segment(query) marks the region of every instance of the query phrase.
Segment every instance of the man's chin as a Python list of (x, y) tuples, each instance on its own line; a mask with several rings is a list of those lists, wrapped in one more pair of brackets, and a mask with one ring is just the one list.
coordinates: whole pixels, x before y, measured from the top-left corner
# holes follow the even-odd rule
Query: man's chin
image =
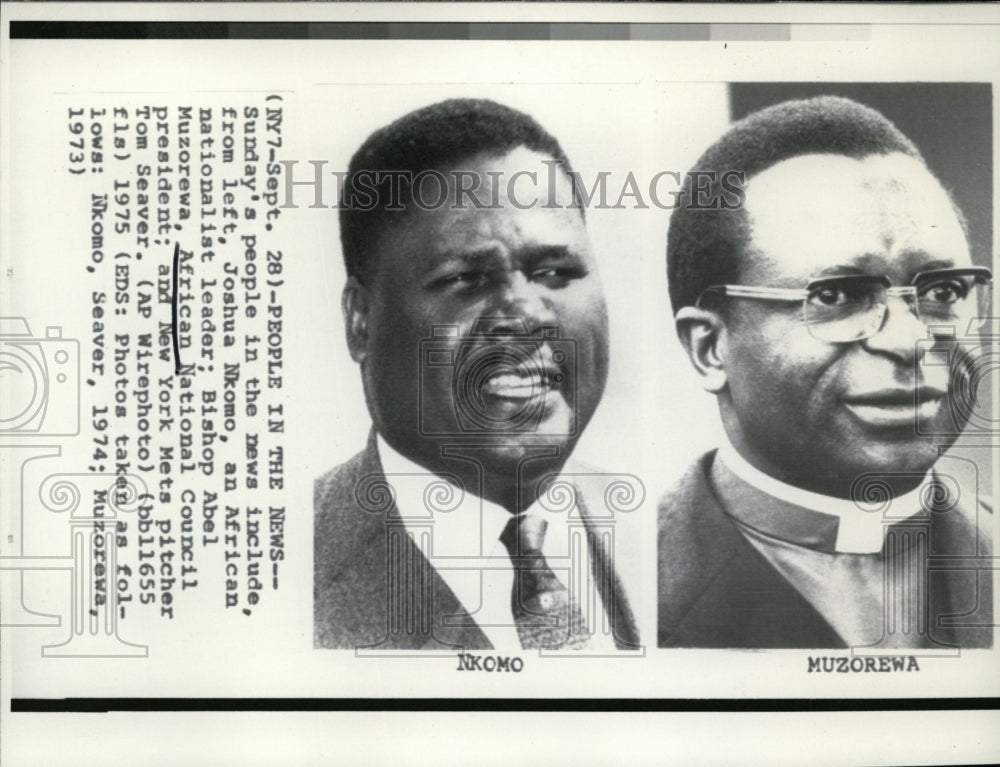
[[(482, 457), (482, 467), (486, 481), (495, 483), (499, 482), (512, 490), (516, 488), (533, 488), (544, 478), (558, 474), (563, 469), (569, 454), (569, 448), (560, 446), (537, 446), (525, 446), (520, 449), (512, 446), (508, 449), (499, 449), (493, 453), (487, 452)], [(542, 449), (547, 447), (559, 449)]]
[(906, 441), (870, 442), (860, 445), (845, 458), (844, 463), (848, 473), (856, 480), (881, 476), (888, 478), (903, 479), (907, 477), (921, 477), (927, 473), (939, 458), (941, 451), (933, 441), (925, 439), (911, 439)]
[(453, 456), (464, 455), (480, 463), (484, 473), (498, 477), (508, 476), (513, 481), (556, 471), (562, 467), (576, 443), (576, 436), (570, 433), (569, 422), (561, 419), (545, 419), (534, 428), (500, 429), (491, 431), (469, 432), (460, 437), (445, 441), (441, 445), (444, 454)]
[(932, 418), (914, 418), (900, 423), (888, 420), (884, 423), (874, 418), (869, 422), (854, 417), (843, 420), (831, 432), (827, 445), (837, 445), (837, 463), (852, 467), (857, 474), (927, 472), (939, 457), (954, 441), (953, 428), (947, 428), (943, 421), (948, 409), (937, 407)]
[(474, 419), (470, 416), (460, 421), (452, 432), (459, 442), (501, 446), (505, 449), (516, 450), (519, 445), (532, 446), (541, 444), (558, 445), (568, 443), (575, 438), (577, 431), (574, 412), (561, 394), (554, 392), (548, 395), (545, 402), (536, 407), (514, 407), (520, 403), (500, 402), (487, 402), (491, 407), (482, 407)]

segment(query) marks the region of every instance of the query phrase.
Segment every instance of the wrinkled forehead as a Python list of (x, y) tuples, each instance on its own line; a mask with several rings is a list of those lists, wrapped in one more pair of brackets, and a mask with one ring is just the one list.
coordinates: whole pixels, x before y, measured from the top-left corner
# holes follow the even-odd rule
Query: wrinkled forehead
[(402, 201), (404, 209), (385, 220), (377, 240), (380, 268), (408, 272), (425, 271), (453, 259), (474, 257), (482, 264), (487, 255), (503, 260), (520, 254), (560, 248), (588, 260), (591, 256), (589, 240), (581, 210), (575, 204), (572, 181), (552, 157), (520, 146), (506, 153), (476, 155), (437, 172), (438, 179), (427, 178), (422, 188)]
[(751, 246), (742, 266), (743, 278), (798, 281), (829, 272), (848, 271), (888, 275), (896, 282), (905, 283), (917, 272), (928, 269), (972, 264), (967, 239), (952, 201), (939, 182), (920, 161), (901, 153), (855, 158), (840, 155), (814, 154), (787, 159), (755, 176), (746, 184), (746, 210)]
[(486, 152), (468, 157), (444, 169), (443, 173), (448, 183), (452, 201), (464, 190), (476, 190), (480, 199), (492, 201), (491, 207), (510, 207), (516, 210), (528, 209), (530, 203), (538, 199), (540, 205), (571, 207), (573, 202), (573, 189), (571, 179), (553, 156), (520, 146), (504, 153)]

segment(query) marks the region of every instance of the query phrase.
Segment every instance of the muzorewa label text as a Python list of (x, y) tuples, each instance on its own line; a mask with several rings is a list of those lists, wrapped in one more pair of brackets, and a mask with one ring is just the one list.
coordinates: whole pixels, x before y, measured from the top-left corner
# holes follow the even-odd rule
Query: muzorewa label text
[(851, 657), (823, 656), (808, 657), (808, 665), (807, 672), (832, 673), (900, 672), (920, 671), (916, 658), (912, 656)]

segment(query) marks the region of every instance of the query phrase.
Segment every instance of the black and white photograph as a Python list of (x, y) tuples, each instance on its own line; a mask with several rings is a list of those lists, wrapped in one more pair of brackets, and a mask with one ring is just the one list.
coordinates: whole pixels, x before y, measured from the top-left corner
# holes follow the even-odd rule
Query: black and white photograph
[[(575, 203), (569, 162), (558, 142), (527, 114), (486, 99), (449, 99), (412, 112), (374, 133), (353, 156), (340, 198), (340, 237), (348, 277), (341, 300), (350, 355), (359, 364), (374, 431), (362, 453), (317, 480), (314, 545), (316, 642), (318, 646), (483, 649), (638, 649), (638, 631), (615, 565), (625, 548), (613, 535), (615, 492), (641, 495), (639, 486), (607, 487), (607, 476), (581, 468), (563, 475), (568, 457), (599, 403), (608, 376), (608, 321), (601, 283), (586, 234), (584, 212)], [(518, 175), (551, 187), (530, 196), (516, 184)], [(437, 198), (419, 196), (426, 178), (439, 185)], [(368, 178), (377, 180), (370, 206), (360, 197)], [(556, 163), (554, 182), (545, 163)], [(400, 211), (386, 211), (398, 198)]]
[[(715, 175), (736, 171), (744, 182), (741, 207), (704, 210), (698, 204), (701, 190), (691, 180), (670, 222), (666, 265), (677, 334), (706, 390), (715, 396), (726, 437), (719, 449), (701, 457), (659, 504), (659, 647), (840, 648), (882, 656), (894, 649), (967, 650), (992, 646), (992, 472), (965, 443), (983, 438), (993, 394), (982, 378), (993, 364), (990, 320), (992, 97), (990, 87), (961, 84), (809, 86), (738, 84), (731, 88), (731, 110), (796, 89), (810, 95), (771, 103), (740, 118), (695, 163), (697, 171)], [(927, 134), (927, 156), (874, 104), (883, 103)], [(944, 129), (939, 117), (946, 109), (963, 130)], [(857, 92), (857, 100), (834, 93)]]
[(512, 763), (901, 764), (997, 762), (997, 466), (998, 462), (997, 127), (998, 22), (995, 6), (576, 3), (4, 3), (0, 55), (0, 761), (12, 764)]

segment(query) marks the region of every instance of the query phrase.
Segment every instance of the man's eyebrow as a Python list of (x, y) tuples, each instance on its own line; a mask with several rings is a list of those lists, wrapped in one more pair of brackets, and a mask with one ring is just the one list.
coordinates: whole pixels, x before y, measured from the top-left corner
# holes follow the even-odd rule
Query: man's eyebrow
[(920, 268), (914, 268), (916, 273), (952, 268), (956, 265), (953, 259), (940, 259), (918, 264)]
[(825, 267), (814, 273), (813, 277), (824, 277), (829, 276), (833, 277), (842, 276), (869, 276), (871, 272), (858, 266), (844, 264)]
[(533, 260), (556, 259), (569, 257), (574, 254), (572, 250), (565, 245), (534, 245), (523, 248), (522, 255)]
[(424, 272), (431, 273), (456, 266), (467, 267), (481, 267), (495, 263), (500, 256), (499, 248), (489, 246), (478, 250), (457, 250), (440, 253), (436, 259), (431, 259)]
[[(883, 256), (872, 254), (866, 254), (856, 259), (853, 263), (828, 266), (820, 270), (813, 275), (817, 277), (830, 276), (858, 276), (882, 274), (888, 273), (888, 267)], [(951, 268), (955, 266), (955, 260), (946, 258), (927, 260), (928, 252), (921, 250), (909, 250), (896, 255), (893, 260), (897, 263), (903, 261), (914, 273), (919, 272)]]
[[(477, 250), (456, 250), (443, 253), (427, 267), (426, 272), (432, 273), (457, 267), (482, 268), (494, 266), (502, 258), (500, 249), (491, 245)], [(528, 245), (520, 248), (515, 255), (516, 261), (535, 263), (551, 259), (564, 259), (573, 255), (573, 250), (565, 245)]]

